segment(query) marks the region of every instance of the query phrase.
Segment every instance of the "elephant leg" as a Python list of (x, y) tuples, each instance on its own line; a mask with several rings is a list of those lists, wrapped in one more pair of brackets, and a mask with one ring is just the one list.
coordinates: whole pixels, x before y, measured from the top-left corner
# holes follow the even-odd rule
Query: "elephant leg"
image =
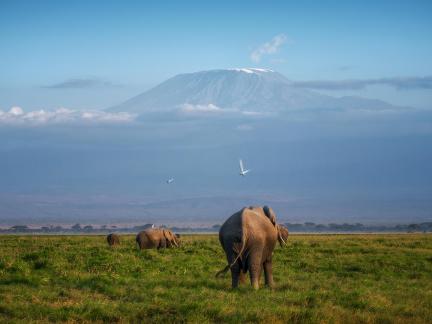
[(239, 277), (239, 281), (241, 285), (242, 284), (246, 283), (246, 273), (242, 271), (240, 271)]
[(231, 270), (232, 282), (232, 288), (237, 288), (239, 284), (239, 281), (241, 281), (241, 272), (242, 274), (240, 267), (238, 263), (237, 263), (233, 265), (230, 270)]
[(263, 264), (265, 277), (265, 285), (271, 288), (273, 288), (274, 282), (273, 283), (272, 265), (272, 259), (268, 260)]
[(261, 274), (262, 266), (261, 257), (261, 253), (255, 253), (251, 255), (250, 254), (249, 263), (249, 269), (251, 284), (252, 285), (254, 289), (259, 289), (259, 282)]
[(158, 249), (159, 248), (166, 248), (166, 240), (165, 239), (161, 239), (159, 243)]

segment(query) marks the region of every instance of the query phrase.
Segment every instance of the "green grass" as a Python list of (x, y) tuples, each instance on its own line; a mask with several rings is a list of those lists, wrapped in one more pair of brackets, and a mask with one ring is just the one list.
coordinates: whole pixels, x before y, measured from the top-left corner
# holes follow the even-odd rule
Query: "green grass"
[(108, 247), (104, 236), (0, 236), (0, 322), (52, 321), (87, 322), (91, 321), (110, 322), (258, 322), (275, 323), (279, 322), (394, 323), (432, 322), (432, 235), (381, 235), (292, 235), (285, 249), (276, 248), (274, 258), (275, 290), (263, 288), (256, 292), (248, 284), (236, 290), (230, 290), (230, 274), (221, 279), (215, 279), (215, 273), (226, 265), (225, 257), (216, 236), (183, 236), (183, 247), (176, 249), (138, 251), (133, 236), (122, 236), (121, 245), (113, 249)]

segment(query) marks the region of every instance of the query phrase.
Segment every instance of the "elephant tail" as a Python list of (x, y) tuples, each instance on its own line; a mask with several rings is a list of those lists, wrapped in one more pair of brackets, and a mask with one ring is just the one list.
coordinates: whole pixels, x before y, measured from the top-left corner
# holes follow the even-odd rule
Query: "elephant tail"
[(223, 269), (218, 272), (215, 277), (217, 278), (223, 275), (236, 264), (236, 263), (242, 256), (246, 246), (246, 236), (243, 230), (241, 244), (242, 244), (240, 250), (238, 251), (234, 246), (233, 248), (234, 252), (237, 252), (237, 256), (236, 257), (232, 263), (228, 265)]
[(227, 265), (225, 268), (217, 272), (218, 273), (214, 276), (217, 278), (221, 277), (223, 275), (230, 269), (231, 265)]

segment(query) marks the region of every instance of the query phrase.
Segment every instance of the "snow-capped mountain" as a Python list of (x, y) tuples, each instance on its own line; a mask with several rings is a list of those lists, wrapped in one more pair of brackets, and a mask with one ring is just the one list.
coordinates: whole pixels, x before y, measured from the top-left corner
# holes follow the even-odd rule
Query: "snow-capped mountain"
[(179, 109), (195, 109), (199, 111), (214, 111), (223, 109), (254, 113), (255, 112), (264, 113), (317, 109), (390, 109), (395, 107), (387, 103), (377, 100), (371, 100), (358, 97), (347, 97), (337, 98), (306, 89), (296, 87), (294, 83), (279, 73), (269, 69), (251, 68), (235, 68), (204, 71), (176, 75), (153, 88), (128, 100), (122, 104), (109, 108), (110, 111), (122, 111), (131, 113), (164, 112)]

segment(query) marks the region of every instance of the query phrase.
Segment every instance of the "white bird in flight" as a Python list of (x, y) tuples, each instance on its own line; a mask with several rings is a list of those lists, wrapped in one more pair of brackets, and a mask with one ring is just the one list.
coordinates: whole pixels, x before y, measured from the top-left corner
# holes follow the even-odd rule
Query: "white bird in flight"
[(174, 178), (170, 178), (165, 182), (168, 184), (172, 183), (174, 180)]
[(243, 163), (242, 159), (239, 160), (240, 170), (240, 174), (241, 176), (245, 176), (245, 175), (252, 170), (249, 169), (244, 169)]

